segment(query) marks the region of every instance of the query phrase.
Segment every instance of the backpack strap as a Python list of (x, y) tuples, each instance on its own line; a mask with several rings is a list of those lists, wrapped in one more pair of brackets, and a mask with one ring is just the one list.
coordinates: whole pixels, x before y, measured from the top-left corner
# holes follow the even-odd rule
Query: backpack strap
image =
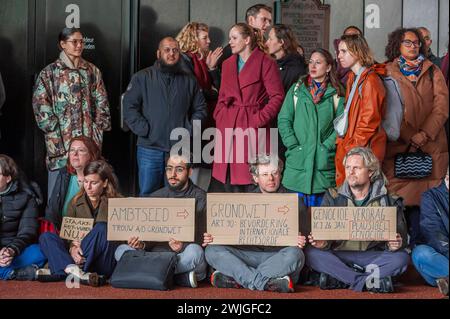
[(329, 188), (328, 191), (331, 197), (334, 199), (338, 198), (339, 195), (337, 189), (335, 188)]
[(336, 112), (337, 111), (340, 99), (340, 96), (336, 93), (333, 97), (333, 102), (334, 108), (335, 114)]
[(296, 105), (298, 100), (298, 96), (297, 98), (296, 94), (298, 91), (301, 85), (301, 81), (297, 81), (297, 82), (294, 89), (293, 94), (294, 110), (294, 114), (296, 110)]

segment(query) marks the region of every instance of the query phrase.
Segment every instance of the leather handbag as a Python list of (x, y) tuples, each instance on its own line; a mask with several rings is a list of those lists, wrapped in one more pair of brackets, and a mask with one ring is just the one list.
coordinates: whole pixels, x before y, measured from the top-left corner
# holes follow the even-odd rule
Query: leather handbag
[(111, 277), (111, 285), (116, 288), (142, 289), (159, 290), (169, 290), (173, 288), (173, 280), (177, 259), (175, 252), (147, 252), (140, 250), (126, 251), (117, 264), (115, 269)]
[(395, 156), (394, 169), (394, 175), (396, 178), (407, 179), (419, 179), (427, 177), (431, 175), (432, 171), (432, 157), (427, 153), (423, 152), (420, 148), (415, 152), (410, 152), (411, 144), (406, 153), (400, 153)]

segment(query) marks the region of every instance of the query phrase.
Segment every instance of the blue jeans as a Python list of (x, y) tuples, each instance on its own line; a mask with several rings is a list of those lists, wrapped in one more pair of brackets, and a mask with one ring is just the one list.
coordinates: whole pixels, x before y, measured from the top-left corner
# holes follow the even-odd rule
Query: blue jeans
[[(109, 278), (113, 272), (116, 262), (114, 258), (114, 253), (117, 247), (117, 243), (112, 241), (107, 241), (107, 224), (103, 222), (98, 222), (94, 227), (81, 242), (81, 248), (86, 259), (83, 269), (84, 272), (96, 272), (101, 275), (104, 275)], [(42, 234), (39, 239), (41, 249), (48, 259), (49, 267), (52, 274), (64, 275), (66, 266), (75, 263), (69, 253), (66, 242), (57, 235), (53, 233), (48, 232)]]
[(245, 250), (233, 246), (215, 245), (207, 245), (205, 252), (205, 256), (208, 263), (215, 269), (226, 275), (231, 277), (243, 287), (253, 290), (264, 290), (265, 286), (270, 279), (282, 277), (289, 275), (295, 284), (298, 280), (300, 272), (304, 265), (305, 257), (301, 249), (297, 247), (288, 247), (282, 248), (278, 251), (269, 252)]
[[(409, 255), (405, 252), (401, 250), (395, 252), (385, 251), (344, 251), (322, 250), (309, 246), (305, 249), (306, 259), (306, 263), (309, 267), (318, 272), (327, 274), (346, 284), (350, 285), (350, 289), (361, 292), (365, 289), (367, 279), (373, 273), (366, 268), (370, 265), (377, 265), (379, 272), (379, 278), (390, 276), (397, 276), (405, 272), (409, 263)], [(356, 264), (366, 269), (364, 273), (357, 272), (347, 264)]]
[(140, 197), (146, 197), (163, 186), (163, 184), (165, 181), (165, 159), (166, 153), (162, 151), (138, 146), (137, 149), (137, 160), (139, 179)]
[[(204, 252), (203, 248), (197, 244), (188, 244), (182, 252), (177, 254), (177, 264), (175, 270), (175, 274), (182, 274), (187, 272), (194, 271), (198, 281), (202, 280), (206, 278), (206, 274), (207, 264), (205, 259)], [(118, 263), (123, 254), (127, 251), (135, 249), (125, 244), (118, 246), (115, 252), (115, 258)], [(165, 247), (160, 246), (156, 246), (150, 251), (168, 251)]]
[(436, 279), (450, 276), (449, 275), (449, 261), (447, 257), (439, 253), (433, 248), (429, 246), (425, 245), (419, 245), (413, 250), (412, 255), (412, 260), (415, 267), (425, 280), (429, 284), (435, 287), (437, 286)]
[(18, 256), (14, 258), (11, 264), (7, 267), (0, 267), (0, 280), (8, 280), (13, 270), (23, 268), (30, 265), (34, 264), (38, 266), (39, 268), (43, 266), (47, 260), (36, 243), (25, 248), (25, 250)]

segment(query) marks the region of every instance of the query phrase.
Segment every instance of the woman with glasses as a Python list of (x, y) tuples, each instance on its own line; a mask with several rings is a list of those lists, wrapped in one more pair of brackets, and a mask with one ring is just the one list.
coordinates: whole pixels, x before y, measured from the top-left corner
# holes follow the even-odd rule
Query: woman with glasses
[(283, 142), (287, 149), (286, 154), (286, 168), (282, 183), (288, 189), (299, 193), (307, 206), (319, 206), (324, 193), (328, 188), (335, 186), (335, 169), (334, 160), (336, 148), (336, 133), (333, 128), (333, 121), (343, 110), (345, 91), (338, 80), (332, 55), (324, 49), (316, 49), (312, 53), (309, 63), (309, 75), (300, 79), (297, 83), (292, 86), (287, 94), (281, 110), (278, 116), (278, 126)]
[(81, 240), (66, 241), (54, 233), (48, 232), (41, 235), (39, 239), (40, 248), (48, 260), (49, 269), (38, 269), (36, 280), (41, 281), (55, 281), (64, 280), (68, 275), (72, 275), (74, 280), (78, 280), (79, 283), (92, 286), (99, 286), (106, 283), (106, 278), (110, 277), (114, 269), (116, 262), (114, 258), (114, 253), (117, 247), (117, 243), (107, 241), (108, 203), (108, 199), (122, 197), (118, 190), (118, 182), (110, 165), (103, 160), (90, 162), (84, 169), (84, 175), (83, 186), (69, 204), (67, 216), (72, 218), (93, 219), (94, 225), (91, 231)]
[(108, 99), (101, 73), (96, 66), (82, 58), (84, 43), (83, 36), (80, 30), (75, 28), (64, 28), (59, 35), (58, 46), (61, 52), (58, 59), (43, 69), (36, 80), (33, 97), (33, 109), (38, 127), (44, 132), (47, 153), (46, 162), (49, 173), (48, 194), (51, 195), (58, 174), (58, 170), (65, 166), (68, 155), (69, 143), (72, 137), (82, 135), (92, 138), (101, 150), (103, 131), (111, 130), (111, 123)]
[[(400, 28), (390, 34), (385, 53), (388, 58), (387, 70), (389, 75), (396, 79), (399, 84), (404, 105), (404, 111), (399, 140), (388, 143), (383, 169), (390, 183), (389, 190), (404, 198), (406, 209), (406, 216), (410, 227), (411, 247), (417, 242), (419, 234), (419, 215), (420, 195), (431, 188), (439, 186), (441, 179), (445, 174), (448, 166), (448, 151), (447, 140), (444, 127), (445, 122), (448, 117), (448, 91), (443, 74), (431, 61), (426, 58), (424, 43), (420, 33), (417, 29), (408, 29)], [(400, 179), (394, 177), (394, 160), (397, 153), (414, 152), (419, 149), (432, 156), (432, 172), (429, 177), (418, 179)]]
[(40, 225), (44, 228), (43, 233), (47, 230), (52, 232), (59, 231), (61, 226), (62, 218), (67, 215), (68, 206), (72, 199), (79, 191), (82, 186), (84, 178), (83, 170), (89, 162), (102, 159), (99, 148), (92, 139), (84, 136), (79, 136), (71, 139), (69, 146), (67, 165), (60, 169), (56, 181), (52, 194), (49, 198), (45, 213), (44, 225)]

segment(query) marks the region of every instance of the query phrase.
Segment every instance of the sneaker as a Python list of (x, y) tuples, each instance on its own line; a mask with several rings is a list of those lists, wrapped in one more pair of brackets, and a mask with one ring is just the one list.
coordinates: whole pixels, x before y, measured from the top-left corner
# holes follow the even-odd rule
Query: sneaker
[(36, 271), (36, 275), (37, 277), (42, 276), (51, 275), (51, 273), (50, 269), (46, 268), (41, 268)]
[(446, 278), (440, 278), (436, 280), (436, 282), (440, 292), (445, 296), (448, 296), (449, 281), (449, 277), (444, 277)]
[(285, 277), (275, 278), (271, 278), (266, 284), (264, 288), (265, 292), (266, 291), (285, 293), (290, 293), (294, 292), (294, 286), (290, 276), (283, 276)]
[(175, 284), (180, 286), (187, 287), (195, 288), (198, 286), (197, 281), (197, 277), (194, 271), (189, 271), (191, 272), (181, 273), (183, 274), (178, 274), (174, 276), (174, 280)]
[(234, 278), (228, 276), (216, 270), (211, 276), (211, 285), (217, 288), (242, 288), (242, 286), (237, 283), (234, 279)]
[(65, 274), (50, 274), (46, 272), (44, 273), (40, 273), (38, 269), (36, 280), (36, 281), (41, 282), (56, 282), (65, 281), (67, 277), (67, 275)]
[(98, 275), (97, 273), (93, 272), (85, 272), (78, 267), (80, 266), (73, 264), (69, 265), (65, 268), (65, 270), (66, 274), (71, 275), (72, 275), (76, 278), (78, 278), (81, 284), (90, 286), (94, 287), (98, 287), (106, 284), (106, 278), (102, 275)]
[(377, 288), (375, 287), (371, 288), (367, 288), (367, 291), (374, 293), (393, 293), (394, 291), (394, 287), (392, 279), (389, 275), (388, 277), (384, 277), (380, 279), (379, 280), (379, 287)]
[(313, 270), (309, 270), (303, 282), (299, 282), (303, 285), (306, 286), (313, 286), (318, 287), (320, 283), (320, 273)]
[(319, 284), (320, 289), (324, 290), (341, 289), (348, 289), (349, 285), (342, 282), (326, 273), (320, 273)]
[(30, 265), (23, 268), (16, 269), (14, 270), (12, 276), (11, 274), (11, 279), (14, 279), (20, 281), (32, 281), (36, 280), (36, 273), (38, 269), (38, 266), (33, 264), (34, 265)]

